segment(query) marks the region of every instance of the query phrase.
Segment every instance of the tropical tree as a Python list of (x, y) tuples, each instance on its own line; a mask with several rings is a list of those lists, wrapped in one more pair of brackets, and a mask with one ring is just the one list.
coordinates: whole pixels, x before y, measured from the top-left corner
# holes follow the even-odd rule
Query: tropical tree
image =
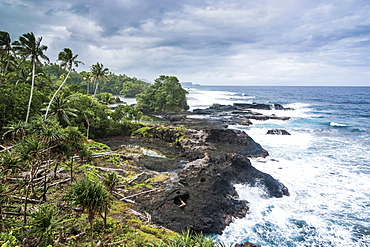
[(95, 182), (86, 177), (83, 179), (79, 180), (72, 184), (71, 188), (66, 196), (66, 199), (74, 204), (83, 208), (83, 210), (87, 211), (89, 224), (90, 224), (90, 238), (91, 246), (93, 246), (93, 221), (97, 213), (103, 213), (109, 201), (109, 194), (100, 183)]
[(9, 135), (11, 135), (13, 141), (16, 140), (18, 140), (27, 135), (29, 131), (29, 124), (23, 121), (16, 121), (18, 122), (13, 122), (10, 124), (11, 125), (3, 128), (7, 130), (3, 135), (3, 137)]
[(68, 72), (63, 81), (59, 87), (55, 92), (50, 101), (46, 110), (45, 116), (45, 120), (46, 119), (51, 105), (54, 99), (67, 80), (73, 67), (74, 66), (78, 67), (79, 64), (83, 64), (83, 62), (77, 60), (78, 54), (74, 55), (73, 55), (72, 51), (68, 48), (64, 48), (64, 50), (58, 54), (58, 61), (62, 61), (61, 62), (60, 66), (63, 68), (67, 68), (68, 70)]
[(150, 86), (150, 83), (145, 82), (137, 79), (135, 78), (131, 78), (133, 79), (128, 79), (124, 81), (120, 93), (126, 97), (135, 97), (137, 94), (142, 93)]
[(44, 111), (50, 111), (50, 118), (54, 119), (64, 126), (68, 126), (71, 125), (70, 118), (71, 117), (77, 117), (77, 113), (76, 115), (77, 110), (71, 107), (70, 106), (70, 96), (66, 96), (67, 95), (63, 94), (56, 96), (55, 99), (54, 98), (52, 105), (47, 106), (51, 108), (47, 108), (41, 109)]
[(39, 170), (41, 163), (43, 159), (43, 155), (45, 148), (44, 144), (35, 136), (31, 134), (31, 136), (23, 138), (15, 147), (20, 156), (21, 161), (23, 161), (29, 168), (28, 176), (25, 180), (25, 189), (24, 194), (25, 192), (24, 213), (24, 225), (27, 221), (27, 207), (30, 189), (33, 191), (33, 186), (34, 180), (36, 175)]
[(108, 105), (116, 103), (116, 100), (111, 93), (103, 92), (104, 93), (97, 94), (96, 97), (100, 103), (105, 104), (103, 105)]
[(66, 163), (70, 168), (70, 171), (71, 181), (73, 181), (73, 170), (74, 156), (80, 153), (84, 148), (83, 144), (86, 140), (82, 133), (79, 131), (77, 127), (73, 127), (69, 126), (68, 127), (64, 129), (65, 138), (63, 143), (60, 144), (65, 146), (65, 151), (64, 155), (68, 161), (69, 158), (71, 160), (70, 161)]
[(143, 113), (132, 107), (128, 105), (123, 105), (121, 104), (117, 106), (111, 114), (111, 117), (114, 121), (119, 122), (120, 122), (124, 120), (139, 120), (143, 117)]
[(34, 135), (38, 137), (45, 147), (45, 157), (47, 161), (47, 165), (44, 174), (44, 184), (43, 193), (42, 197), (45, 202), (46, 200), (47, 186), (47, 175), (50, 170), (50, 162), (52, 158), (53, 150), (56, 147), (66, 138), (62, 128), (57, 121), (50, 119), (45, 120), (41, 117), (34, 120), (30, 123), (30, 132)]
[[(120, 182), (120, 178), (116, 172), (110, 172), (108, 173), (103, 175), (103, 180), (102, 182), (107, 191), (109, 192), (112, 197), (113, 190), (114, 191)], [(106, 206), (104, 210), (103, 221), (104, 219), (104, 228), (106, 228), (106, 224), (108, 212), (108, 207)]]
[(17, 186), (16, 186), (12, 188), (8, 185), (8, 177), (12, 175), (16, 171), (22, 170), (22, 165), (21, 167), (20, 161), (17, 155), (11, 150), (8, 150), (0, 152), (0, 234), (3, 230), (4, 220), (2, 210), (2, 205), (8, 201), (12, 192), (17, 189)]
[[(11, 40), (9, 33), (4, 31), (0, 31), (0, 56), (1, 62), (4, 62), (2, 71), (0, 71), (1, 72), (2, 72), (4, 76), (6, 75), (7, 71), (10, 61), (10, 52), (12, 51)], [(0, 85), (2, 82), (3, 81), (0, 81)]]
[(49, 58), (43, 52), (47, 50), (47, 46), (41, 45), (42, 37), (36, 38), (32, 32), (24, 34), (20, 37), (18, 41), (13, 42), (13, 47), (15, 51), (25, 59), (29, 58), (31, 60), (32, 74), (32, 78), (30, 94), (27, 111), (26, 118), (26, 123), (28, 123), (31, 106), (34, 88), (35, 81), (36, 65), (40, 62), (40, 58), (49, 61)]
[(140, 110), (159, 111), (180, 111), (187, 110), (188, 108), (186, 96), (188, 92), (184, 89), (182, 87), (177, 77), (161, 75), (159, 78), (155, 79), (155, 83), (150, 86), (146, 91), (136, 96), (137, 101), (136, 108)]
[(39, 206), (39, 208), (33, 213), (32, 213), (30, 222), (29, 227), (29, 233), (37, 238), (39, 242), (37, 246), (51, 246), (54, 242), (54, 236), (57, 232), (63, 228), (63, 224), (66, 220), (60, 216), (56, 206), (52, 204), (44, 204)]
[(93, 101), (95, 98), (96, 93), (98, 88), (99, 82), (106, 82), (108, 79), (109, 70), (108, 68), (104, 68), (103, 64), (97, 62), (97, 64), (91, 66), (91, 75), (90, 79), (96, 84), (91, 105), (93, 104)]

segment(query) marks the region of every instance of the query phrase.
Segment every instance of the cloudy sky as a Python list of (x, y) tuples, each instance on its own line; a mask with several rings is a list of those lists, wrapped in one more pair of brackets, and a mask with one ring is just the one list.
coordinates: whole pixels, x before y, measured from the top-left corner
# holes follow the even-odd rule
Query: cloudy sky
[(43, 37), (43, 43), (49, 47), (46, 53), (54, 63), (58, 54), (65, 46), (73, 50), (85, 64), (77, 70), (89, 70), (90, 65), (100, 62), (112, 72), (151, 81), (163, 74), (176, 76), (183, 82), (191, 82), (207, 85), (337, 85), (370, 86), (370, 0), (364, 0), (186, 0), (0, 0), (0, 30), (10, 32), (13, 41), (24, 33), (32, 32), (38, 37)]

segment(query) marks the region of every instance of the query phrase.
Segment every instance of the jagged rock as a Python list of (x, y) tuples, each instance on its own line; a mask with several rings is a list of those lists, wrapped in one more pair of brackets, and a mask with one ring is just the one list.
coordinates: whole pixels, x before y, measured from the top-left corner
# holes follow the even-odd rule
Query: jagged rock
[(281, 129), (271, 129), (273, 130), (268, 130), (266, 134), (277, 135), (291, 135), (288, 131)]
[(269, 104), (252, 103), (233, 103), (235, 104), (233, 105), (239, 109), (254, 109), (267, 110), (271, 110), (272, 108), (273, 107)]
[(235, 244), (235, 246), (233, 247), (261, 247), (261, 245), (254, 244), (249, 242), (246, 242), (242, 244)]
[(193, 112), (195, 114), (199, 114), (206, 115), (213, 114), (217, 112), (219, 112), (215, 109), (205, 108), (207, 109), (194, 109)]
[(234, 106), (228, 105), (215, 104), (210, 107), (208, 108), (213, 109), (219, 111), (233, 111), (238, 109)]
[(211, 129), (207, 130), (188, 130), (188, 139), (184, 140), (182, 144), (184, 148), (191, 149), (199, 145), (203, 147), (205, 142), (206, 144), (216, 148), (215, 152), (218, 153), (236, 153), (251, 157), (266, 157), (269, 153), (264, 149), (262, 148), (260, 144), (256, 143), (251, 137), (244, 132), (239, 130), (227, 129)]
[(218, 157), (212, 157), (205, 153), (205, 157), (188, 163), (182, 170), (177, 173), (177, 176), (166, 189), (156, 194), (155, 196), (151, 195), (141, 199), (140, 202), (144, 209), (152, 215), (152, 219), (154, 223), (162, 225), (170, 229), (180, 232), (185, 228), (190, 228), (196, 231), (201, 231), (205, 233), (216, 233), (220, 234), (225, 227), (230, 223), (233, 217), (244, 217), (248, 210), (247, 201), (239, 200), (233, 184), (238, 183), (246, 183), (252, 186), (264, 186), (268, 196), (280, 197), (289, 194), (285, 186), (280, 183), (269, 175), (259, 171), (252, 166), (249, 160), (244, 156), (236, 154), (224, 154)]
[(138, 166), (159, 172), (171, 172), (170, 179), (162, 183), (161, 189), (152, 193), (140, 195), (135, 199), (137, 210), (148, 212), (153, 222), (175, 231), (181, 232), (185, 228), (189, 228), (206, 233), (221, 233), (228, 224), (235, 218), (245, 217), (248, 209), (247, 201), (239, 200), (233, 184), (248, 184), (252, 186), (264, 186), (267, 197), (281, 197), (289, 194), (288, 189), (281, 183), (273, 177), (254, 168), (247, 157), (266, 157), (269, 153), (243, 131), (215, 127), (211, 124), (203, 125), (204, 121), (192, 120), (191, 126), (198, 126), (197, 129), (187, 129), (186, 137), (179, 141), (174, 142), (172, 137), (175, 133), (170, 127), (164, 128), (160, 138), (149, 139), (143, 138), (126, 138), (119, 140), (118, 138), (104, 142), (110, 146), (129, 145), (137, 145), (157, 149), (165, 154), (170, 153), (182, 158), (170, 159), (162, 159), (144, 156), (136, 160)]

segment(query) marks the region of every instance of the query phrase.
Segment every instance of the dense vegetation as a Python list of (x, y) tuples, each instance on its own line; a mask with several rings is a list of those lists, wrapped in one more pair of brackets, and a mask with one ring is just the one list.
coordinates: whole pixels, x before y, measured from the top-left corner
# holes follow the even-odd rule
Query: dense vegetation
[[(64, 48), (58, 55), (59, 64), (51, 63), (46, 55), (47, 46), (42, 44), (42, 38), (35, 37), (33, 33), (24, 34), (17, 40), (12, 42), (8, 32), (0, 32), (0, 133), (2, 137), (0, 144), (0, 246), (93, 246), (97, 245), (122, 246), (215, 246), (214, 241), (199, 234), (192, 235), (189, 230), (182, 235), (151, 225), (139, 217), (128, 213), (132, 201), (125, 199), (126, 194), (141, 193), (144, 188), (153, 188), (153, 183), (160, 181), (162, 177), (140, 182), (136, 182), (137, 172), (135, 164), (120, 158), (122, 154), (113, 153), (106, 145), (92, 141), (91, 138), (99, 138), (120, 135), (144, 135), (146, 130), (158, 127), (150, 127), (139, 121), (151, 119), (138, 110), (167, 111), (174, 111), (186, 109), (186, 91), (182, 89), (176, 77), (160, 76), (153, 85), (125, 75), (116, 75), (112, 73), (99, 62), (91, 66), (91, 71), (76, 72), (74, 68), (83, 62), (68, 48)], [(112, 94), (138, 95), (138, 108), (120, 104), (113, 110), (109, 105), (116, 102)], [(118, 166), (124, 172), (120, 175), (114, 171)], [(181, 138), (182, 129), (178, 129), (179, 135), (175, 138)]]
[(141, 110), (162, 111), (178, 111), (187, 110), (188, 108), (186, 97), (187, 91), (183, 89), (177, 78), (173, 76), (165, 76), (163, 75), (156, 79), (153, 85), (152, 85), (142, 93), (137, 95), (137, 103), (136, 107)]

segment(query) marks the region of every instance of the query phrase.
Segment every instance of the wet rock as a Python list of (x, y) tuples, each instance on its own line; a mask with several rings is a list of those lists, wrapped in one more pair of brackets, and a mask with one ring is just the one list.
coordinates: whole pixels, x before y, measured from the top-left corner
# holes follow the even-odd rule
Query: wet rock
[[(141, 195), (135, 198), (135, 207), (150, 214), (153, 222), (178, 232), (188, 228), (206, 233), (221, 233), (227, 225), (231, 223), (232, 219), (244, 217), (248, 210), (248, 201), (240, 200), (233, 184), (247, 184), (251, 186), (262, 186), (266, 192), (266, 197), (281, 197), (289, 194), (288, 189), (280, 182), (269, 175), (258, 170), (252, 166), (248, 157), (266, 157), (269, 153), (243, 131), (222, 128), (218, 125), (205, 120), (194, 120), (185, 121), (187, 129), (186, 136), (179, 141), (173, 142), (174, 131), (169, 127), (164, 129), (157, 138), (118, 138), (104, 142), (111, 146), (128, 145), (143, 146), (161, 151), (164, 155), (171, 154), (177, 158), (156, 158), (143, 155), (138, 159), (132, 159), (137, 163), (137, 167), (157, 172), (170, 172), (170, 178), (160, 186), (160, 190), (147, 194)], [(185, 124), (182, 119), (179, 124)]]
[(246, 242), (242, 244), (235, 244), (235, 246), (233, 247), (261, 247), (261, 245), (254, 244), (249, 242)]
[(273, 130), (268, 130), (266, 134), (277, 135), (291, 135), (288, 131), (281, 129), (271, 129)]
[(185, 148), (192, 150), (198, 146), (210, 146), (215, 150), (214, 153), (236, 153), (251, 157), (264, 157), (268, 155), (268, 153), (261, 145), (257, 143), (248, 135), (244, 132), (239, 130), (227, 129), (211, 129), (207, 130), (188, 130), (188, 139), (186, 139), (180, 144)]
[(153, 196), (151, 195), (141, 199), (140, 202), (144, 209), (152, 215), (152, 219), (154, 223), (162, 225), (170, 229), (180, 232), (185, 228), (190, 228), (196, 231), (201, 231), (205, 233), (216, 233), (220, 234), (227, 225), (231, 222), (233, 217), (240, 218), (245, 216), (248, 210), (247, 202), (243, 200), (239, 200), (233, 184), (238, 183), (245, 183), (254, 186), (263, 186), (266, 190), (267, 196), (271, 196), (280, 197), (288, 194), (287, 188), (269, 175), (259, 171), (253, 167), (248, 159), (242, 155), (232, 154), (227, 154), (217, 157), (213, 157), (205, 154), (204, 158), (190, 162), (181, 170), (177, 174), (177, 176), (166, 189)]
[(234, 106), (239, 109), (254, 109), (267, 110), (271, 110), (272, 108), (273, 107), (269, 104), (252, 103), (234, 103)]

